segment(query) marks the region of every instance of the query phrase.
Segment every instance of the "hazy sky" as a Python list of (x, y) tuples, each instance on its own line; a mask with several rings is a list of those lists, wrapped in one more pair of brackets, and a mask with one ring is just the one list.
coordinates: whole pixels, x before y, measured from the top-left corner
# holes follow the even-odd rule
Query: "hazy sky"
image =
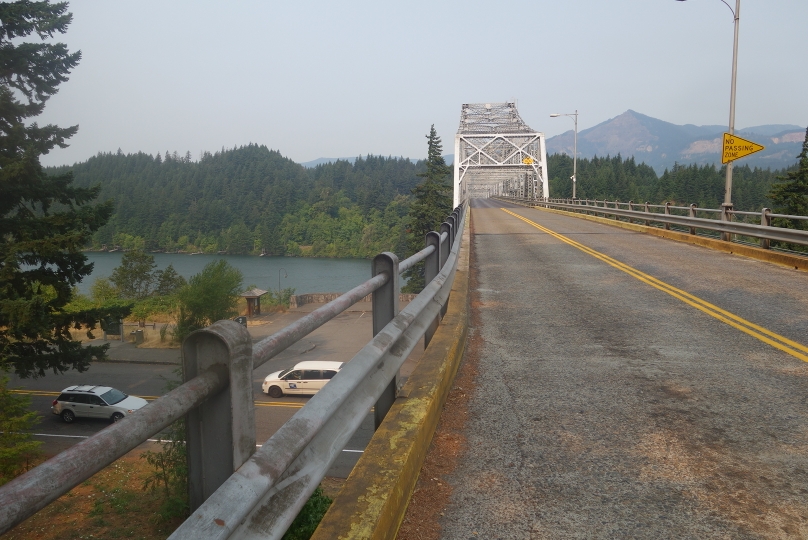
[[(726, 124), (728, 120), (734, 17), (722, 0), (534, 0), (493, 2), (425, 0), (328, 2), (320, 0), (221, 1), (128, 1), (74, 0), (69, 3), (75, 20), (61, 40), (83, 54), (82, 61), (37, 121), (81, 126), (68, 149), (54, 151), (42, 160), (46, 165), (71, 164), (103, 152), (190, 152), (196, 160), (201, 152), (259, 142), (296, 161), (369, 154), (425, 157), (425, 135), (433, 123), (443, 140), (445, 153), (452, 153), (462, 103), (517, 101), (522, 118), (532, 127), (550, 137), (573, 128), (571, 118), (549, 118), (549, 113), (579, 111), (579, 130), (589, 128), (629, 109), (676, 124)], [(741, 0), (736, 127), (781, 123), (808, 125), (808, 0)]]

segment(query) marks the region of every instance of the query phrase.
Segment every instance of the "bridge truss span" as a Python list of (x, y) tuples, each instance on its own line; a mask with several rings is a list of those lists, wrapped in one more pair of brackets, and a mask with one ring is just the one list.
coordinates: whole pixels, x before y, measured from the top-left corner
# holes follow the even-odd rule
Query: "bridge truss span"
[(512, 196), (535, 200), (549, 198), (545, 139), (543, 134), (531, 129), (520, 117), (515, 103), (462, 104), (460, 126), (455, 138), (454, 191), (455, 205), (469, 197), (492, 196)]

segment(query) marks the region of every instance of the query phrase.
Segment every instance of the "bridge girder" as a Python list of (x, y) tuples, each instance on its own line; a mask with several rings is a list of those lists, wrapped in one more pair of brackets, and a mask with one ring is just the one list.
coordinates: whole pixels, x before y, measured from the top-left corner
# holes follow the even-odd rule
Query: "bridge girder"
[(455, 138), (454, 179), (454, 205), (456, 206), (472, 194), (507, 195), (533, 199), (549, 198), (546, 162), (546, 150), (544, 134), (533, 130), (522, 121), (514, 103), (462, 104), (460, 126)]

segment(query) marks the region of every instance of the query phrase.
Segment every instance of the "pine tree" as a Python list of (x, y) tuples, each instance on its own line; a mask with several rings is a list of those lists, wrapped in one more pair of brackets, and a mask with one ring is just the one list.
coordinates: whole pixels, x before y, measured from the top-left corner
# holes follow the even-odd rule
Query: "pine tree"
[[(774, 184), (768, 195), (773, 204), (773, 208), (776, 213), (804, 216), (808, 215), (808, 128), (806, 134), (801, 153), (799, 153), (797, 170), (789, 172), (784, 177), (778, 177), (778, 180), (785, 180), (785, 182)], [(808, 223), (804, 220), (787, 220), (786, 226), (799, 229), (808, 229)]]
[[(785, 176), (777, 177), (785, 182), (773, 184), (768, 196), (773, 204), (773, 209), (775, 213), (800, 216), (808, 216), (808, 128), (801, 152), (798, 157), (798, 165), (796, 170), (788, 172)], [(801, 230), (808, 230), (808, 221), (785, 218), (774, 218), (774, 225)], [(805, 246), (786, 244), (780, 244), (785, 248), (797, 251), (804, 251), (808, 250)]]
[(33, 440), (30, 432), (40, 420), (38, 413), (30, 410), (30, 396), (17, 394), (8, 389), (8, 377), (0, 374), (0, 486), (32, 467), (41, 454), (39, 448), (42, 442)]
[(152, 295), (159, 276), (156, 269), (156, 264), (153, 256), (140, 250), (133, 250), (124, 253), (121, 260), (121, 264), (113, 270), (110, 280), (118, 290), (121, 297), (128, 300), (142, 300)]
[[(408, 218), (408, 254), (412, 255), (425, 247), (425, 237), (428, 232), (439, 229), (440, 225), (452, 211), (452, 188), (447, 181), (452, 169), (446, 164), (442, 154), (442, 144), (433, 124), (428, 135), (428, 156), (426, 162), (426, 172), (417, 175), (425, 179), (412, 190), (414, 198), (410, 206)], [(401, 289), (405, 292), (419, 292), (425, 287), (424, 266), (422, 262), (404, 274), (408, 279), (407, 285)]]
[[(72, 288), (93, 270), (81, 250), (94, 232), (108, 220), (112, 210), (111, 205), (91, 205), (100, 188), (74, 188), (71, 173), (47, 176), (38, 159), (56, 146), (66, 147), (65, 141), (77, 132), (78, 126), (63, 128), (53, 125), (40, 126), (29, 121), (43, 112), (45, 104), (80, 60), (80, 52), (70, 53), (63, 43), (44, 43), (46, 39), (65, 32), (72, 19), (65, 3), (19, 1), (0, 4), (0, 370), (13, 370), (22, 377), (44, 375), (47, 369), (59, 372), (72, 368), (84, 370), (94, 356), (104, 357), (106, 347), (83, 347), (71, 337), (68, 329), (82, 325), (92, 330), (101, 315), (92, 309), (68, 312), (65, 308), (73, 294)], [(37, 35), (43, 42), (27, 42), (22, 39)]]

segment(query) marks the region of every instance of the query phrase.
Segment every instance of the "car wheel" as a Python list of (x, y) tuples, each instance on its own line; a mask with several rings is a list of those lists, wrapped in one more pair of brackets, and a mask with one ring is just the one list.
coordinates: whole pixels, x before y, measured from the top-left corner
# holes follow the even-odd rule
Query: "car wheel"
[(113, 423), (117, 422), (122, 419), (124, 418), (124, 416), (121, 412), (117, 412), (112, 415), (111, 419)]
[(283, 394), (282, 389), (278, 386), (271, 386), (268, 390), (268, 395), (273, 398), (279, 398), (283, 396)]
[(72, 410), (68, 409), (67, 409), (63, 411), (62, 410), (61, 417), (65, 423), (72, 423), (75, 419), (75, 414)]

